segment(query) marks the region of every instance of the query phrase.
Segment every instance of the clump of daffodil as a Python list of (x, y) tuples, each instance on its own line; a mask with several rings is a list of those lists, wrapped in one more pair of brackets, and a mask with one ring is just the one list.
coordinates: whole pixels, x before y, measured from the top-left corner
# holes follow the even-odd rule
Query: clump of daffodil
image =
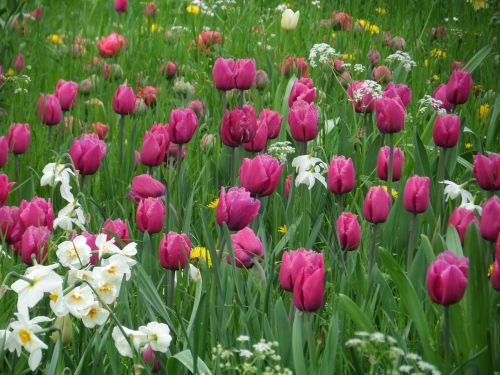
[(195, 14), (196, 15), (200, 13), (200, 8), (199, 6), (194, 4), (191, 4), (187, 6), (186, 11), (191, 14)]
[(208, 267), (212, 267), (212, 262), (211, 258), (210, 253), (207, 249), (207, 248), (201, 246), (197, 246), (193, 248), (192, 247), (190, 254), (190, 258), (194, 260), (198, 260), (201, 259), (206, 263)]
[(482, 104), (479, 108), (479, 115), (482, 120), (485, 120), (487, 117), (489, 112), (489, 108), (490, 108), (489, 104), (485, 103), (486, 104)]
[(380, 29), (378, 25), (372, 24), (366, 20), (362, 19), (359, 19), (357, 22), (365, 31), (369, 31), (372, 35), (374, 34), (378, 34), (380, 33)]
[(216, 198), (207, 205), (208, 208), (216, 209), (218, 206), (219, 202), (219, 198)]
[(442, 59), (446, 58), (446, 52), (443, 50), (436, 48), (434, 48), (430, 50), (430, 55), (438, 59)]

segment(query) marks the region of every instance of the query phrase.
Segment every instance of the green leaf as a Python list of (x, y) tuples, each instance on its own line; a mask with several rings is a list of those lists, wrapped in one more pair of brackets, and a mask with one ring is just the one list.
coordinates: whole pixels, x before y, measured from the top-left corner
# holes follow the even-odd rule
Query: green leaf
[(480, 65), (489, 54), (491, 51), (492, 46), (488, 45), (487, 45), (477, 52), (467, 63), (464, 69), (471, 73)]
[(343, 294), (338, 294), (337, 298), (339, 303), (339, 309), (345, 313), (356, 325), (359, 329), (364, 331), (371, 332), (376, 331), (371, 321), (359, 307), (349, 297)]
[(292, 346), (293, 360), (295, 371), (297, 375), (307, 375), (308, 373), (306, 369), (305, 356), (304, 358), (303, 330), (302, 323), (303, 315), (300, 311), (296, 311), (294, 318), (293, 328), (292, 333)]
[[(180, 366), (181, 365), (192, 373), (194, 370), (194, 361), (191, 352), (188, 350), (184, 350), (170, 357), (167, 362), (167, 374), (178, 374), (183, 373)], [(210, 370), (206, 364), (202, 359), (198, 357), (197, 360), (197, 374), (211, 374)]]
[(58, 339), (53, 347), (53, 350), (51, 359), (46, 369), (45, 374), (48, 375), (52, 375), (56, 374), (58, 364), (59, 360), (61, 345), (61, 339)]
[(446, 249), (451, 251), (457, 255), (458, 256), (463, 256), (462, 246), (460, 240), (460, 238), (456, 229), (453, 225), (449, 225), (447, 230), (446, 237)]
[(491, 116), (487, 132), (486, 143), (486, 150), (490, 150), (492, 144), (496, 144), (498, 145), (496, 138), (495, 139), (497, 133), (498, 123), (497, 119), (500, 113), (500, 93), (496, 98), (495, 102)]

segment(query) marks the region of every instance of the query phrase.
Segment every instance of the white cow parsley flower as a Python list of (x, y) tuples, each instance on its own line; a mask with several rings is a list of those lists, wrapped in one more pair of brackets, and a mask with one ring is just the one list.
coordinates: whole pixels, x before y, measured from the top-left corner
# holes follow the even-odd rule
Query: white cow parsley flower
[(309, 56), (309, 62), (312, 67), (316, 67), (319, 65), (323, 65), (331, 63), (332, 59), (334, 58), (337, 53), (335, 49), (326, 43), (320, 43), (318, 44), (314, 44), (310, 51)]
[(395, 61), (400, 63), (406, 71), (410, 72), (412, 68), (416, 66), (416, 63), (407, 52), (399, 51), (398, 51), (393, 54), (387, 56), (386, 61), (390, 62), (394, 62)]

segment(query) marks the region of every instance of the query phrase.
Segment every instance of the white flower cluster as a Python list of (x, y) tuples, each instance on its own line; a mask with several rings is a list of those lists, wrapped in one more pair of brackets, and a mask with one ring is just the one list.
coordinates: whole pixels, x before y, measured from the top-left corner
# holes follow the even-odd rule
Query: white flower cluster
[(226, 11), (232, 6), (236, 5), (236, 1), (234, 0), (216, 0), (212, 5), (214, 10), (217, 10)]
[(354, 69), (355, 72), (363, 72), (365, 71), (365, 67), (361, 64), (355, 64), (353, 69)]
[(310, 51), (309, 56), (309, 62), (312, 67), (316, 67), (319, 65), (324, 65), (330, 63), (334, 57), (337, 53), (335, 49), (326, 43), (321, 43), (317, 44), (314, 44)]
[(312, 0), (311, 3), (311, 5), (317, 7), (318, 9), (321, 8), (321, 1), (319, 0)]
[(360, 87), (353, 91), (353, 99), (354, 101), (358, 101), (362, 100), (363, 96), (366, 95), (371, 94), (371, 95), (373, 99), (374, 100), (381, 97), (382, 95), (382, 89), (381, 85), (374, 81), (370, 80), (364, 80)]
[(302, 155), (295, 158), (292, 162), (292, 166), (296, 168), (297, 175), (295, 179), (295, 185), (298, 186), (301, 184), (305, 184), (310, 190), (315, 184), (315, 180), (319, 181), (326, 189), (327, 186), (325, 177), (323, 175), (326, 173), (328, 166), (325, 162), (318, 158), (314, 157), (310, 155)]
[(14, 87), (14, 93), (17, 94), (21, 94), (19, 93), (25, 94), (29, 92), (28, 88), (22, 86), (28, 86), (31, 82), (31, 80), (30, 76), (23, 74), (11, 76), (6, 76), (2, 74), (0, 74), (0, 81), (4, 82), (0, 85), (0, 87), (4, 85), (8, 82), (9, 82), (13, 83)]
[(442, 104), (443, 104), (441, 100), (436, 99), (429, 95), (424, 95), (424, 97), (420, 99), (419, 98), (418, 104), (419, 102), (419, 108), (418, 112), (422, 114), (424, 113), (431, 112), (436, 112), (439, 114), (446, 114), (446, 110), (441, 108)]
[(201, 0), (194, 0), (190, 3), (193, 5), (195, 5), (199, 7), (201, 13), (209, 16), (212, 17), (215, 15), (212, 9), (206, 4)]
[(282, 4), (278, 5), (275, 9), (275, 11), (279, 13), (283, 13), (284, 11), (288, 9), (288, 5), (286, 4)]
[(291, 145), (291, 141), (286, 141), (282, 142), (276, 142), (270, 145), (268, 149), (268, 153), (276, 158), (282, 163), (286, 162), (288, 154), (292, 154), (296, 151), (295, 150)]
[(391, 62), (397, 61), (398, 62), (402, 64), (405, 70), (409, 72), (412, 68), (416, 66), (416, 63), (407, 52), (399, 51), (396, 52), (386, 57), (386, 61)]

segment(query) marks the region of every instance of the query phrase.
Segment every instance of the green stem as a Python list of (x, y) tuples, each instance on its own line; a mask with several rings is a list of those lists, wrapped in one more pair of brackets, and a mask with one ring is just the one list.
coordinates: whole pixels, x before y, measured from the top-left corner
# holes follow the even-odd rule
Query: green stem
[(412, 264), (413, 260), (413, 254), (415, 246), (416, 239), (417, 221), (417, 216), (414, 212), (411, 217), (410, 228), (407, 256), (407, 271), (409, 272), (411, 264)]
[(230, 175), (231, 186), (234, 186), (235, 179), (235, 175), (236, 153), (236, 149), (237, 148), (233, 147), (231, 149), (231, 170), (230, 168), (231, 177)]
[(121, 115), (119, 119), (119, 157), (120, 165), (123, 165), (124, 137), (124, 130), (125, 120), (125, 116)]
[(257, 258), (253, 258), (253, 263), (257, 270), (258, 270), (262, 285), (264, 287), (266, 283), (266, 276), (265, 271)]
[(390, 132), (389, 137), (390, 148), (389, 163), (388, 168), (387, 189), (390, 196), (392, 195), (391, 192), (391, 188), (393, 176), (394, 153), (394, 134)]
[(443, 234), (445, 229), (445, 209), (444, 188), (444, 184), (440, 183), (439, 182), (445, 180), (446, 154), (446, 148), (441, 148), (439, 164), (438, 178), (439, 187), (438, 192), (438, 198), (440, 210), (440, 233)]
[(240, 90), (239, 105), (240, 108), (242, 108), (244, 103), (244, 91), (242, 90)]
[(9, 272), (5, 277), (1, 285), (3, 286), (9, 278), (13, 276), (17, 278), (25, 281), (32, 285), (34, 285), (35, 281), (20, 274), (16, 272)]
[(307, 153), (307, 141), (300, 141), (298, 142), (299, 154), (302, 155), (306, 155)]
[(175, 292), (175, 270), (168, 270), (168, 285), (167, 302), (167, 306), (171, 308), (173, 308), (173, 304)]
[(19, 156), (18, 154), (14, 154), (14, 158), (15, 174), (16, 182), (20, 183), (20, 171)]
[(178, 190), (178, 204), (179, 216), (182, 217), (182, 186), (183, 188), (182, 179), (182, 144), (178, 144), (177, 163), (177, 168)]
[(303, 318), (306, 326), (306, 330), (307, 342), (309, 353), (309, 361), (312, 374), (316, 373), (315, 347), (314, 338), (313, 328), (312, 326), (313, 314), (309, 313), (304, 313)]
[(376, 263), (377, 255), (377, 247), (376, 245), (377, 241), (377, 237), (378, 223), (377, 225), (376, 223), (372, 225), (372, 238), (370, 255), (369, 268), (369, 275), (371, 275), (373, 268)]
[(223, 110), (222, 113), (224, 117), (227, 107), (227, 93), (226, 91), (222, 91), (222, 108)]
[(363, 117), (364, 121), (364, 129), (365, 137), (368, 138), (371, 132), (371, 129), (369, 125), (369, 118), (370, 114), (368, 113), (364, 113)]
[(449, 311), (449, 306), (444, 306), (444, 347), (445, 361), (445, 365), (446, 373), (449, 373), (449, 369), (451, 368), (450, 357), (451, 351), (450, 332)]

